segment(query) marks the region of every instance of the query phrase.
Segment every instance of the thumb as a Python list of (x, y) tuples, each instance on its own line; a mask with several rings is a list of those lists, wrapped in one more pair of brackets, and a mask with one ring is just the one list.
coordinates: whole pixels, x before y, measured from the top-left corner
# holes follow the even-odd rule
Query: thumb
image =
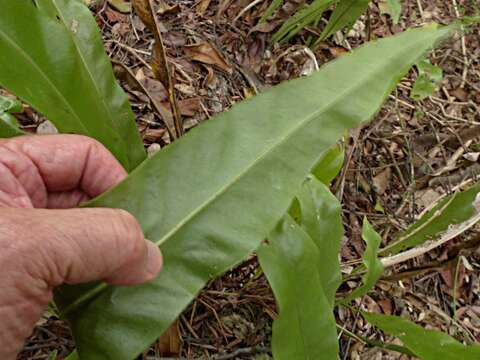
[(34, 263), (40, 264), (37, 274), (41, 274), (43, 280), (52, 287), (65, 283), (74, 284), (100, 280), (119, 285), (130, 285), (142, 283), (151, 280), (157, 276), (162, 266), (162, 258), (159, 248), (153, 243), (145, 239), (139, 224), (131, 214), (123, 210), (97, 208), (85, 209), (54, 210), (24, 209), (13, 211), (29, 212), (29, 228), (38, 258)]

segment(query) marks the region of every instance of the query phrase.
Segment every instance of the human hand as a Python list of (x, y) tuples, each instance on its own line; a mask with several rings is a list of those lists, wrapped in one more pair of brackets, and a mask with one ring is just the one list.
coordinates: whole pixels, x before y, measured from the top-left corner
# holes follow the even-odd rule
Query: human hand
[(51, 135), (45, 136), (28, 136), (0, 140), (0, 360), (14, 360), (51, 298), (53, 288), (64, 283), (74, 284), (100, 280), (119, 285), (130, 285), (142, 283), (153, 279), (160, 271), (162, 264), (161, 254), (157, 246), (146, 240), (135, 218), (126, 211), (100, 208), (70, 209), (104, 192), (126, 177), (126, 172), (111, 154), (99, 143), (89, 138), (75, 135)]

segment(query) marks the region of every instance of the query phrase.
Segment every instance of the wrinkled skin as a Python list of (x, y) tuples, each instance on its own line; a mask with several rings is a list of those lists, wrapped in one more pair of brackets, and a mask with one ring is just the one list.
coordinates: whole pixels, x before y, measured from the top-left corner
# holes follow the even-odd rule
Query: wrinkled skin
[(101, 144), (87, 137), (72, 135), (53, 135), (49, 136), (29, 136), (0, 140), (0, 360), (13, 360), (22, 348), (25, 338), (29, 336), (52, 296), (52, 289), (64, 283), (74, 284), (98, 280), (104, 280), (111, 284), (130, 285), (142, 283), (153, 279), (160, 270), (163, 261), (158, 247), (146, 240), (136, 220), (127, 211), (108, 209), (73, 209), (83, 202), (104, 192), (126, 177), (126, 172), (116, 160)]

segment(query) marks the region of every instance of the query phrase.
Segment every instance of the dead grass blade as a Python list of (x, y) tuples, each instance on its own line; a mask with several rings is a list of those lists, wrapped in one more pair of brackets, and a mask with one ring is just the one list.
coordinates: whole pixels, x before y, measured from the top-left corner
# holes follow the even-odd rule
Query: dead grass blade
[(173, 83), (170, 70), (168, 64), (164, 45), (158, 22), (155, 13), (152, 2), (152, 0), (132, 0), (132, 4), (140, 18), (154, 35), (155, 41), (152, 63), (152, 69), (156, 77), (165, 87), (167, 91), (172, 113), (175, 130), (175, 137), (177, 138), (183, 135), (183, 129), (182, 120), (179, 112), (175, 95)]

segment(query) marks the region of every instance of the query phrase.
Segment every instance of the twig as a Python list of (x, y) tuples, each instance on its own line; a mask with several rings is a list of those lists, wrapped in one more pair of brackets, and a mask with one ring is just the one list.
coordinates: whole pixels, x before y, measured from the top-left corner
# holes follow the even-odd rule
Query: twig
[(151, 66), (138, 54), (141, 53), (145, 53), (140, 50), (136, 49), (135, 49), (131, 47), (116, 40), (111, 40), (111, 41), (123, 49), (129, 52), (130, 53), (138, 60), (149, 69), (151, 69)]
[[(464, 32), (464, 28), (462, 24), (460, 28), (461, 36), (461, 45), (462, 53), (464, 61), (464, 66), (462, 74), (462, 82), (460, 86), (461, 88), (465, 87), (468, 74), (468, 71), (469, 61), (467, 53), (466, 42)], [(452, 2), (455, 14), (457, 18), (460, 18), (460, 14), (458, 8), (457, 0), (452, 0)]]
[(424, 13), (423, 6), (421, 2), (421, 0), (417, 0), (417, 4), (422, 20), (424, 20)]
[(454, 281), (452, 292), (452, 307), (453, 319), (457, 320), (457, 314), (456, 316), (457, 308), (457, 295), (458, 279), (459, 269), (460, 271), (460, 266), (462, 262), (462, 255), (460, 255), (457, 260), (457, 263), (455, 268)]

